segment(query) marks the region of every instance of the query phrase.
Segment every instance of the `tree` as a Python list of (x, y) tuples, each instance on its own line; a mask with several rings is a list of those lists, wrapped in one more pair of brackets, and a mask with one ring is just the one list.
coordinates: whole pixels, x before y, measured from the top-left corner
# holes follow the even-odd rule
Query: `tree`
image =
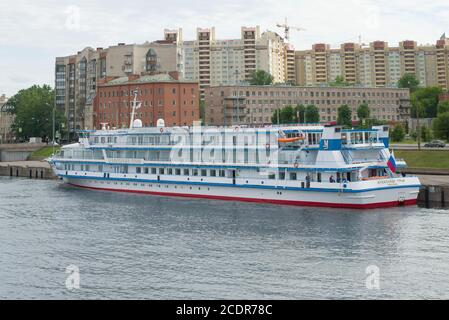
[(360, 121), (360, 124), (363, 125), (364, 120), (368, 119), (370, 115), (370, 110), (368, 104), (364, 103), (361, 103), (357, 109), (357, 115)]
[(445, 113), (440, 113), (437, 118), (433, 121), (433, 129), (435, 136), (442, 139), (449, 140), (449, 112), (443, 112)]
[(337, 124), (350, 127), (352, 126), (352, 114), (351, 110), (348, 105), (344, 104), (346, 105), (341, 105), (338, 109), (338, 111)]
[(250, 82), (251, 85), (270, 85), (273, 83), (274, 77), (269, 73), (263, 70), (256, 70), (251, 73)]
[(405, 131), (401, 124), (397, 124), (394, 128), (391, 133), (391, 140), (395, 142), (399, 142), (404, 140), (405, 136)]
[[(295, 108), (295, 123), (305, 123), (306, 121), (306, 107), (302, 104), (297, 104)], [(299, 116), (299, 120), (298, 118)]]
[(288, 105), (286, 106), (280, 110), (280, 115), (281, 123), (287, 124), (289, 123), (293, 123), (294, 121), (294, 110), (292, 106), (290, 105)]
[(398, 83), (398, 87), (401, 88), (409, 88), (411, 93), (417, 90), (419, 86), (420, 82), (416, 77), (414, 74), (405, 74), (399, 79)]
[[(29, 88), (21, 90), (8, 101), (8, 105), (11, 111), (10, 112), (16, 116), (12, 125), (12, 129), (19, 138), (26, 139), (32, 137), (37, 137), (48, 138), (52, 137), (53, 125), (54, 91), (50, 86), (46, 85), (41, 86), (35, 85)], [(55, 128), (63, 127), (65, 120), (64, 113), (59, 110), (55, 110)]]
[(430, 129), (426, 126), (421, 126), (421, 139), (426, 142), (431, 140), (432, 138), (432, 133)]
[(344, 80), (345, 79), (341, 76), (337, 76), (334, 81), (333, 81), (328, 84), (332, 87), (345, 87), (350, 86), (350, 84)]
[(437, 114), (448, 112), (449, 112), (449, 101), (441, 101), (440, 103), (439, 101), (438, 107)]
[(310, 123), (319, 123), (320, 121), (320, 117), (318, 109), (315, 105), (308, 105), (305, 110), (305, 122)]
[(435, 118), (437, 115), (439, 101), (439, 97), (443, 90), (439, 87), (423, 87), (425, 88), (420, 88), (413, 92), (411, 96), (412, 108), (412, 117), (417, 117), (417, 111), (419, 107), (420, 111), (419, 117)]

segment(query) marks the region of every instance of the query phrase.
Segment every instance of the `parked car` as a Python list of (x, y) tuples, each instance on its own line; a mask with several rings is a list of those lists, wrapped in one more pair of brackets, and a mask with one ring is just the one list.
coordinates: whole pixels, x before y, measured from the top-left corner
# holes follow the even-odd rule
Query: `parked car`
[(445, 142), (441, 140), (434, 140), (430, 142), (425, 144), (424, 147), (439, 148), (444, 148), (445, 146)]

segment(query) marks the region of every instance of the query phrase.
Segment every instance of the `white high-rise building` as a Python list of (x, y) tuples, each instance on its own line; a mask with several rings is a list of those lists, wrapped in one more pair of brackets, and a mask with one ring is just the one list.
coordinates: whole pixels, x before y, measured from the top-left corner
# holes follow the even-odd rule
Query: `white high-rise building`
[(204, 88), (219, 85), (233, 85), (245, 82), (250, 78), (252, 71), (263, 70), (270, 73), (274, 78), (274, 83), (285, 83), (290, 79), (295, 80), (293, 55), (294, 49), (286, 44), (283, 38), (270, 30), (260, 34), (260, 27), (241, 27), (241, 39), (219, 40), (215, 38), (215, 28), (198, 28), (196, 40), (183, 42), (184, 58), (184, 75), (187, 80), (199, 81), (201, 96), (204, 97)]

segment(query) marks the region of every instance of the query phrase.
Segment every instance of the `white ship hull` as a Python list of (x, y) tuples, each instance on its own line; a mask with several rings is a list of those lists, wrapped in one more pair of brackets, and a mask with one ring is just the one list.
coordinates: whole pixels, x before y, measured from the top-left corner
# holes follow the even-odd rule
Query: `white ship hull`
[(224, 186), (179, 183), (171, 181), (151, 181), (147, 182), (143, 181), (123, 180), (117, 181), (92, 177), (63, 177), (64, 182), (74, 186), (91, 189), (156, 195), (161, 196), (171, 196), (197, 198), (265, 203), (271, 203), (289, 205), (363, 209), (389, 207), (404, 205), (416, 205), (419, 189), (419, 181), (415, 178), (404, 178), (394, 181), (383, 180), (382, 184), (388, 185), (379, 187), (379, 181), (369, 182), (364, 183), (363, 190), (347, 189), (342, 188), (337, 191), (322, 191), (311, 188), (302, 190), (282, 187), (270, 188), (265, 188), (228, 185)]

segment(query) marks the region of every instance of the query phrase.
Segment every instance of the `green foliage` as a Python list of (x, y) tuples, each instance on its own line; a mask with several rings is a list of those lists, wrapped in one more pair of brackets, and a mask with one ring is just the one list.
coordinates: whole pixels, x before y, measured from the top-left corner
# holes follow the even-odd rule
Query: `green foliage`
[(422, 126), (420, 132), (421, 130), (421, 137), (422, 141), (428, 142), (428, 141), (432, 140), (432, 133), (430, 129), (426, 126)]
[(337, 76), (334, 81), (330, 82), (329, 85), (329, 86), (334, 87), (345, 87), (350, 86), (350, 84), (344, 80), (345, 79), (341, 76)]
[(290, 105), (288, 105), (278, 110), (280, 111), (275, 110), (272, 115), (271, 120), (273, 124), (278, 124), (278, 113), (279, 115), (279, 124), (305, 123), (305, 122), (312, 123), (319, 122), (319, 116), (318, 109), (313, 105), (306, 106), (307, 108), (302, 105), (298, 105), (294, 107)]
[(437, 113), (439, 114), (447, 112), (449, 112), (449, 101), (441, 101), (443, 102), (439, 102), (438, 106), (438, 110)]
[(433, 118), (437, 116), (438, 107), (439, 101), (439, 96), (442, 92), (442, 89), (439, 87), (427, 87), (423, 88), (416, 89), (411, 96), (412, 110), (412, 117), (416, 118), (419, 110), (419, 117)]
[(436, 137), (447, 140), (449, 140), (449, 112), (443, 112), (445, 113), (440, 113), (437, 118), (433, 121), (433, 131)]
[[(306, 117), (306, 107), (302, 104), (298, 104), (295, 108), (295, 115), (294, 122), (297, 123), (305, 123)], [(299, 116), (299, 120), (298, 118)]]
[(257, 71), (253, 71), (251, 75), (250, 82), (251, 85), (270, 85), (273, 83), (274, 77), (269, 73), (263, 70), (255, 70)]
[(319, 123), (320, 121), (319, 111), (317, 107), (314, 105), (309, 105), (306, 107), (305, 114), (305, 122), (310, 123)]
[(338, 111), (337, 124), (342, 125), (347, 127), (351, 127), (352, 125), (352, 114), (351, 110), (348, 105), (344, 104), (346, 105), (341, 105), (338, 109)]
[(370, 110), (368, 104), (364, 103), (361, 103), (357, 109), (357, 115), (361, 125), (363, 126), (367, 119), (369, 118), (370, 114)]
[(394, 151), (397, 158), (401, 158), (405, 160), (408, 167), (413, 168), (434, 168), (445, 169), (449, 168), (449, 151), (424, 150), (420, 151), (416, 150), (398, 150), (398, 149)]
[(398, 83), (398, 87), (401, 88), (406, 88), (410, 89), (410, 92), (413, 92), (417, 90), (419, 86), (420, 82), (416, 77), (414, 74), (405, 74), (399, 79)]
[(286, 106), (280, 110), (281, 123), (289, 123), (293, 122), (294, 110), (292, 106), (288, 105), (289, 106)]
[[(12, 128), (18, 137), (25, 139), (33, 137), (51, 138), (53, 129), (52, 121), (53, 117), (54, 99), (54, 91), (50, 86), (46, 85), (41, 86), (35, 85), (29, 88), (21, 90), (8, 101), (8, 105), (11, 109), (11, 112), (15, 115), (15, 119)], [(65, 123), (65, 118), (63, 112), (59, 110), (56, 110), (55, 115), (55, 127), (59, 128), (61, 123)]]
[(392, 141), (397, 142), (403, 141), (405, 137), (405, 131), (402, 125), (401, 124), (397, 124), (391, 132), (390, 136)]
[[(29, 156), (28, 160), (43, 160), (49, 157), (53, 154), (53, 147), (51, 146), (47, 147), (45, 147), (38, 150), (34, 152)], [(60, 150), (60, 147), (59, 146), (55, 146), (54, 149), (55, 153)]]

